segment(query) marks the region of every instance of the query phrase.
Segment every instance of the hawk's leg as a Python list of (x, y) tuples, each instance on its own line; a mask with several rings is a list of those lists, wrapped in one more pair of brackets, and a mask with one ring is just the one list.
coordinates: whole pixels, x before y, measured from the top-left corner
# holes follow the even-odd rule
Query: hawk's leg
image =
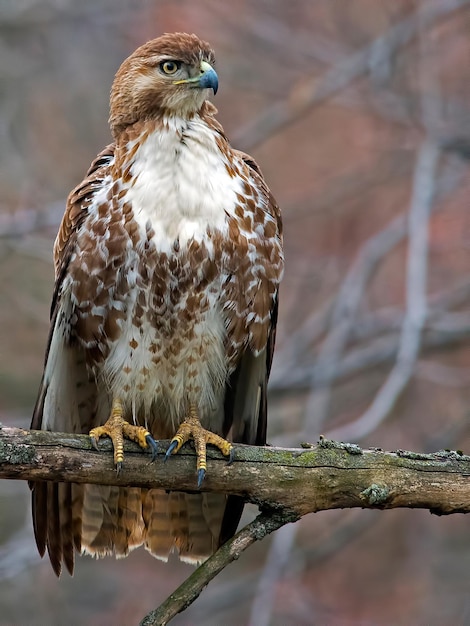
[(210, 431), (203, 428), (200, 422), (196, 408), (191, 404), (188, 416), (179, 427), (177, 432), (173, 438), (167, 451), (165, 461), (173, 454), (177, 453), (180, 449), (189, 439), (193, 439), (195, 446), (197, 457), (198, 487), (200, 487), (204, 479), (207, 467), (206, 456), (206, 445), (209, 444), (215, 445), (224, 455), (229, 457), (229, 464), (233, 459), (233, 448), (232, 444), (218, 435)]
[(152, 461), (156, 458), (157, 450), (157, 446), (155, 441), (147, 429), (141, 426), (135, 426), (128, 423), (123, 417), (123, 409), (121, 401), (114, 398), (110, 417), (104, 425), (92, 429), (89, 433), (93, 447), (98, 450), (97, 442), (100, 437), (105, 436), (110, 437), (113, 443), (114, 453), (114, 461), (118, 474), (121, 470), (124, 456), (123, 445), (125, 438), (135, 441), (141, 447), (145, 449), (150, 446), (152, 453)]

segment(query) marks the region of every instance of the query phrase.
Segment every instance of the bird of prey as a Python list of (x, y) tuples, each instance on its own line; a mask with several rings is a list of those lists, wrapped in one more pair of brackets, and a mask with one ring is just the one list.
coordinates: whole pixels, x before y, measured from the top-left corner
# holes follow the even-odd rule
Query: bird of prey
[(119, 558), (140, 545), (164, 561), (174, 551), (184, 561), (202, 562), (236, 531), (244, 503), (239, 497), (197, 492), (206, 472), (206, 443), (214, 444), (230, 459), (233, 442), (263, 445), (266, 437), (266, 388), (273, 355), (278, 304), (278, 289), (284, 268), (280, 211), (253, 157), (232, 148), (215, 116), (216, 108), (206, 99), (219, 88), (212, 48), (193, 34), (166, 34), (141, 46), (121, 64), (111, 90), (109, 123), (114, 141), (96, 157), (82, 182), (70, 193), (54, 248), (55, 282), (45, 366), (32, 421), (32, 429), (89, 434), (94, 445), (102, 435), (111, 437), (118, 472), (123, 464), (123, 437), (132, 439), (155, 455), (157, 439), (172, 439), (169, 455), (191, 438), (198, 454), (194, 494), (151, 489), (44, 482), (32, 482), (33, 525), (40, 555), (47, 550), (54, 570), (59, 576), (63, 563), (72, 574), (75, 551), (100, 556), (114, 554)]

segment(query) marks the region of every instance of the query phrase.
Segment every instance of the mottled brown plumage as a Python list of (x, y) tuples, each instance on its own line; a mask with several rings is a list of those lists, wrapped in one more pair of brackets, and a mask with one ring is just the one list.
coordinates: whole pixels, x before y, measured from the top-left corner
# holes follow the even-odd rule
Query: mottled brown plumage
[[(114, 140), (93, 162), (83, 182), (70, 195), (54, 248), (56, 280), (51, 316), (51, 328), (44, 372), (31, 428), (100, 434), (110, 415), (141, 427), (155, 439), (172, 437), (184, 421), (180, 437), (185, 438), (189, 422), (208, 441), (198, 425), (235, 442), (264, 444), (266, 435), (266, 388), (274, 346), (278, 290), (283, 268), (280, 212), (255, 161), (249, 156), (231, 148), (207, 98), (209, 88), (217, 89), (213, 50), (194, 35), (167, 34), (142, 46), (124, 62), (116, 75), (111, 94), (110, 125)], [(212, 494), (167, 493), (157, 490), (81, 485), (33, 483), (33, 521), (40, 554), (48, 550), (54, 570), (59, 574), (63, 562), (72, 573), (75, 550), (101, 556), (108, 554), (123, 556), (142, 543), (154, 555), (165, 560), (173, 550), (183, 559), (197, 562), (206, 558), (235, 531), (244, 504), (239, 499)]]

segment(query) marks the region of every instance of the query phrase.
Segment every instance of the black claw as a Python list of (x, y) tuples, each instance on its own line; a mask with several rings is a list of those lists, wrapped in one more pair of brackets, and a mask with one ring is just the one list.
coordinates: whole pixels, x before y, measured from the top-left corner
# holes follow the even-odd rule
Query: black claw
[(179, 443), (175, 440), (171, 442), (165, 455), (165, 459), (163, 460), (166, 462), (168, 460), (172, 453), (176, 448), (178, 444)]
[(233, 447), (232, 447), (229, 453), (229, 459), (228, 457), (227, 465), (231, 465), (233, 463), (235, 456), (235, 451)]
[(99, 451), (97, 440), (96, 438), (92, 437), (90, 437), (91, 444), (93, 448), (97, 451)]
[(157, 444), (156, 442), (151, 435), (146, 435), (145, 439), (151, 450), (152, 455), (151, 456), (151, 462), (153, 462), (156, 460), (158, 452)]
[(123, 463), (122, 462), (118, 462), (116, 465), (116, 473), (118, 477), (120, 473), (121, 472)]
[(206, 472), (205, 469), (202, 468), (198, 470), (198, 479), (197, 484), (198, 488), (200, 488), (204, 480)]

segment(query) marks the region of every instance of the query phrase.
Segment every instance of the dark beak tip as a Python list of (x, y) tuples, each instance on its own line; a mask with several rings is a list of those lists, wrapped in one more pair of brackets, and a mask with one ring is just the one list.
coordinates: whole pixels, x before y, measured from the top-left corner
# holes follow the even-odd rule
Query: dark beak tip
[(212, 89), (215, 96), (218, 90), (218, 78), (217, 74), (214, 70), (210, 70), (202, 75), (199, 82), (199, 88), (205, 88)]

